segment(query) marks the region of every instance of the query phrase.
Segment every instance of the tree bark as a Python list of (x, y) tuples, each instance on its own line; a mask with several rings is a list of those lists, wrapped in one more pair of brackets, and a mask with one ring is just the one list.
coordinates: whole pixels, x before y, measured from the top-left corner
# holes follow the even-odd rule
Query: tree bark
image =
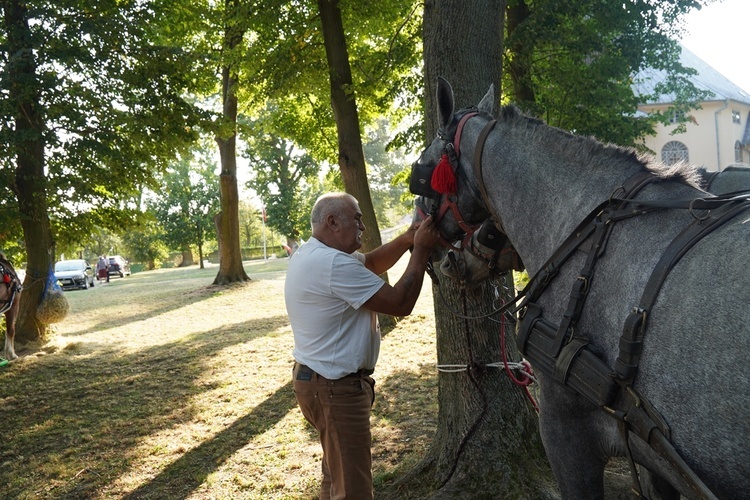
[(181, 262), (179, 267), (186, 267), (194, 265), (192, 250), (190, 248), (186, 248), (181, 251)]
[[(222, 71), (223, 113), (224, 122), (232, 128), (228, 137), (218, 136), (216, 140), (220, 152), (221, 170), (220, 176), (221, 216), (217, 217), (220, 260), (219, 271), (213, 283), (217, 285), (250, 280), (243, 267), (240, 242), (239, 217), (239, 195), (237, 183), (236, 140), (236, 129), (238, 108), (237, 91), (238, 84), (236, 62), (227, 62), (233, 59), (227, 55)], [(238, 22), (230, 22), (236, 15), (237, 2), (233, 0), (225, 0), (226, 15), (223, 49), (226, 55), (232, 53), (242, 42), (244, 31), (238, 27)]]
[(47, 209), (46, 179), (44, 171), (44, 151), (45, 147), (43, 113), (40, 98), (40, 86), (28, 20), (29, 16), (25, 1), (10, 0), (3, 4), (7, 54), (12, 55), (6, 63), (6, 82), (11, 104), (15, 109), (15, 131), (13, 148), (16, 158), (15, 180), (13, 188), (18, 200), (27, 256), (26, 276), (17, 325), (16, 339), (21, 342), (46, 340), (47, 326), (36, 319), (36, 311), (47, 289), (47, 284), (53, 277), (53, 265), (55, 260), (53, 240)]
[(338, 146), (338, 162), (346, 191), (358, 199), (363, 214), (362, 219), (367, 229), (362, 236), (363, 250), (368, 251), (378, 247), (382, 243), (368, 184), (356, 98), (352, 89), (352, 77), (341, 12), (338, 0), (318, 0), (331, 86), (331, 103), (337, 128)]
[(198, 248), (199, 268), (204, 270), (204, 260), (203, 249), (204, 237), (203, 226), (200, 220), (197, 225), (198, 239)]
[[(539, 433), (537, 414), (524, 389), (514, 384), (502, 367), (487, 366), (502, 361), (501, 335), (505, 335), (504, 350), (506, 359), (517, 362), (521, 358), (515, 346), (514, 321), (501, 325), (499, 315), (491, 313), (498, 307), (492, 302), (496, 292), (488, 282), (472, 292), (462, 292), (445, 278), (434, 284), (438, 366), (450, 370), (447, 365), (468, 367), (464, 371), (440, 371), (438, 378), (438, 422), (435, 436), (423, 460), (385, 494), (384, 498), (405, 498), (404, 492), (418, 493), (414, 498), (448, 499), (459, 498), (504, 498), (537, 500), (557, 497), (556, 486), (548, 464)], [(512, 278), (509, 272), (506, 278), (510, 283)]]
[[(470, 368), (457, 372), (440, 372), (438, 376), (439, 413), (436, 435), (423, 461), (386, 496), (396, 497), (418, 488), (423, 498), (481, 498), (496, 497), (522, 499), (550, 498), (555, 496), (555, 486), (541, 442), (537, 416), (523, 390), (514, 384), (502, 369), (486, 366), (502, 359), (500, 327), (497, 314), (489, 316), (495, 308), (495, 289), (487, 282), (471, 293), (461, 291), (452, 281), (443, 277), (434, 287), (438, 365), (464, 365)], [(443, 76), (453, 85), (457, 109), (477, 105), (492, 83), (499, 89), (502, 57), (502, 34), (504, 3), (493, 0), (427, 0), (424, 13), (425, 101), (425, 135), (428, 141), (435, 137), (438, 127), (436, 96), (437, 76)], [(514, 325), (504, 325), (506, 359), (517, 362), (521, 358), (515, 347)], [(505, 299), (514, 292), (510, 284)], [(505, 279), (512, 283), (511, 273)]]

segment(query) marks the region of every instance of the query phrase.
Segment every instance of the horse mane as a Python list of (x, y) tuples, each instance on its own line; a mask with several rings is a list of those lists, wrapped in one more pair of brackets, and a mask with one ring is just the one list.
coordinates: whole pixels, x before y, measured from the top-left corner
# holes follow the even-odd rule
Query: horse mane
[(582, 136), (548, 125), (541, 120), (524, 114), (513, 104), (501, 107), (500, 119), (510, 124), (514, 130), (532, 131), (539, 140), (560, 155), (573, 155), (579, 158), (582, 164), (601, 164), (603, 160), (610, 160), (614, 165), (635, 164), (639, 165), (643, 171), (649, 171), (662, 180), (677, 180), (699, 189), (702, 181), (697, 166), (685, 162), (678, 162), (672, 165), (667, 165), (657, 159), (652, 155), (641, 153), (632, 148), (603, 143), (591, 136)]

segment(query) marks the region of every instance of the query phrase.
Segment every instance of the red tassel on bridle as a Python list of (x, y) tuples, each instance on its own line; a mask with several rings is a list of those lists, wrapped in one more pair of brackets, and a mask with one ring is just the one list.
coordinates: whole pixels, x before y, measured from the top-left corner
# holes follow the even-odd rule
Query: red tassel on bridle
[(436, 167), (431, 178), (431, 185), (432, 189), (441, 194), (455, 194), (457, 191), (457, 180), (451, 163), (447, 154), (443, 154), (440, 161)]

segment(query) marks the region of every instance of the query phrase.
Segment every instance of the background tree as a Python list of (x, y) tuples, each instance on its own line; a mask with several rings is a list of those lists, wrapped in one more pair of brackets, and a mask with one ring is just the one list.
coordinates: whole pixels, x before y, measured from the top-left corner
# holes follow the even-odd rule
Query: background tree
[[(263, 114), (268, 100), (273, 101), (275, 113), (267, 117), (274, 123), (266, 129), (292, 141), (319, 164), (349, 164), (349, 172), (341, 171), (339, 175), (344, 189), (357, 197), (367, 217), (365, 238), (377, 238), (377, 227), (372, 209), (362, 151), (361, 131), (383, 114), (399, 119), (406, 110), (398, 105), (405, 87), (419, 79), (415, 69), (419, 66), (419, 18), (416, 4), (394, 0), (385, 0), (375, 3), (349, 1), (337, 2), (308, 0), (294, 4), (294, 8), (282, 9), (273, 26), (264, 28), (247, 59), (252, 65), (257, 85), (249, 87), (246, 101), (252, 105), (246, 112), (253, 117)], [(364, 248), (372, 247), (368, 239)], [(340, 121), (345, 117), (349, 121), (345, 124)], [(336, 103), (331, 102), (336, 91)], [(346, 150), (341, 148), (344, 138)]]
[(302, 228), (309, 226), (310, 201), (308, 196), (303, 195), (320, 172), (320, 167), (309, 154), (301, 150), (291, 141), (275, 133), (270, 133), (263, 129), (263, 120), (255, 120), (249, 127), (250, 132), (244, 154), (252, 167), (253, 179), (246, 184), (259, 195), (265, 208), (267, 217), (266, 224), (286, 237), (286, 245), (294, 250), (298, 245)]
[(0, 170), (18, 202), (5, 204), (10, 216), (20, 220), (25, 244), (27, 277), (17, 327), (17, 339), (22, 342), (44, 338), (47, 326), (39, 322), (35, 315), (56, 258), (56, 228), (85, 228), (96, 221), (103, 227), (115, 227), (128, 218), (128, 211), (137, 207), (127, 205), (136, 186), (153, 185), (154, 174), (185, 143), (193, 140), (199, 117), (181, 96), (194, 82), (186, 69), (193, 63), (187, 54), (159, 44), (155, 32), (166, 2), (156, 3), (134, 1), (96, 4), (77, 0), (55, 2), (6, 0), (1, 5), (3, 22), (0, 34)]
[(239, 208), (240, 233), (241, 239), (241, 243), (243, 247), (250, 247), (256, 245), (256, 241), (259, 236), (262, 237), (262, 215), (260, 210), (246, 201), (240, 201)]
[(403, 149), (391, 147), (392, 137), (388, 121), (382, 117), (366, 129), (363, 148), (366, 161), (368, 179), (375, 213), (381, 227), (390, 227), (396, 224), (406, 214), (411, 214), (413, 200), (411, 196), (405, 197), (404, 185), (395, 180), (407, 163)]
[(164, 234), (163, 229), (157, 221), (153, 212), (148, 211), (140, 224), (126, 232), (123, 238), (123, 242), (127, 250), (127, 254), (131, 260), (139, 262), (146, 263), (146, 270), (153, 270), (161, 266), (162, 262), (169, 256), (169, 250), (164, 241)]
[(218, 189), (219, 182), (215, 174), (216, 165), (207, 150), (194, 149), (172, 165), (164, 175), (162, 181), (163, 190), (150, 204), (156, 217), (163, 229), (163, 238), (168, 247), (179, 249), (182, 254), (181, 266), (188, 266), (194, 264), (192, 248), (197, 248), (200, 267), (203, 268), (203, 246), (206, 239), (213, 239), (214, 233), (213, 217), (219, 208)]
[(242, 257), (239, 242), (239, 221), (238, 208), (239, 198), (237, 180), (236, 141), (236, 128), (238, 111), (239, 61), (243, 56), (243, 38), (248, 28), (245, 19), (251, 18), (252, 12), (249, 5), (239, 0), (225, 0), (222, 25), (223, 39), (221, 47), (222, 60), (221, 67), (222, 124), (216, 136), (221, 162), (220, 182), (221, 204), (221, 211), (216, 219), (217, 235), (219, 241), (220, 267), (213, 284), (224, 284), (232, 282), (249, 280), (242, 264)]
[(626, 145), (635, 145), (647, 134), (653, 133), (654, 123), (665, 118), (659, 115), (646, 117), (635, 113), (638, 103), (657, 96), (635, 96), (633, 89), (634, 77), (641, 69), (650, 68), (668, 70), (671, 79), (657, 91), (678, 96), (675, 106), (682, 111), (689, 111), (706, 93), (693, 86), (687, 77), (695, 71), (680, 66), (677, 39), (682, 27), (681, 21), (689, 11), (711, 1), (673, 0), (662, 2), (635, 2), (627, 4), (613, 0), (587, 0), (575, 2), (508, 0), (504, 81), (506, 90), (505, 100), (513, 102), (527, 112), (543, 118), (548, 124), (585, 135), (592, 135), (603, 141)]
[(94, 227), (90, 236), (88, 249), (98, 256), (106, 254), (117, 254), (116, 248), (121, 245), (122, 240), (111, 232), (100, 227)]
[(329, 68), (331, 103), (337, 130), (338, 146), (338, 163), (346, 191), (358, 200), (364, 225), (372, 230), (363, 232), (362, 239), (363, 250), (369, 251), (382, 244), (368, 185), (362, 143), (360, 123), (349, 58), (341, 11), (338, 0), (318, 0), (324, 44)]

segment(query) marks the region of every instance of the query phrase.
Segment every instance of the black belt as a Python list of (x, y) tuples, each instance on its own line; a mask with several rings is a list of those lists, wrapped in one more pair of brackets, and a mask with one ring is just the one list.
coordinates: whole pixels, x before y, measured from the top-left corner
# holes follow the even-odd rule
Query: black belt
[[(341, 378), (354, 377), (359, 377), (372, 375), (375, 371), (372, 369), (368, 369), (362, 368), (357, 371), (344, 376)], [(318, 374), (306, 365), (296, 362), (296, 364), (298, 373), (313, 375), (317, 375), (323, 378), (325, 378)]]

